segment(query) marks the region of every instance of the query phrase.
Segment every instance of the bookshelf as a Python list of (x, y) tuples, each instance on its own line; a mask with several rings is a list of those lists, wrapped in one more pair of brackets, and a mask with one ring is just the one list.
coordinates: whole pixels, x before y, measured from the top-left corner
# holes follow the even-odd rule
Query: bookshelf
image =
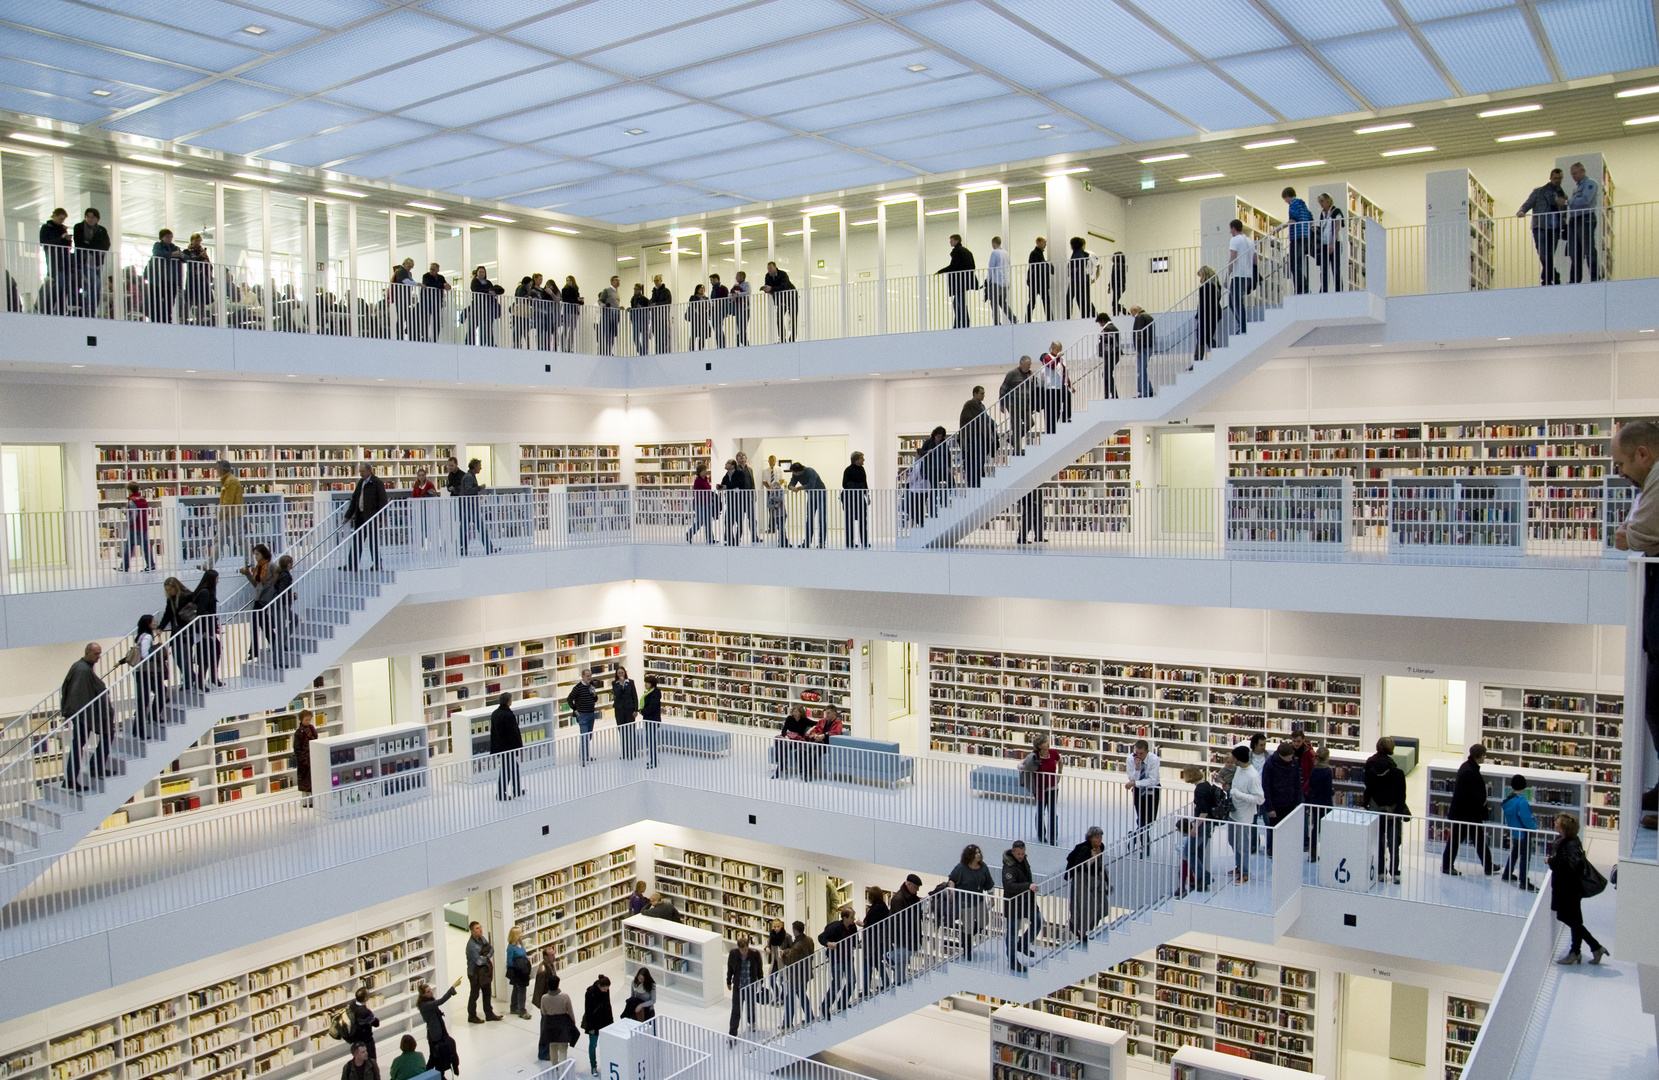
[(1487, 685), (1483, 687), (1481, 739), (1488, 751), (1488, 763), (1482, 771), (1519, 767), (1580, 773), (1588, 783), (1587, 817), (1582, 822), (1588, 828), (1615, 832), (1618, 828), (1622, 749), (1623, 695)]
[(754, 942), (764, 942), (772, 918), (784, 918), (784, 870), (764, 864), (657, 844), (653, 876), (660, 895), (673, 900), (687, 926), (714, 932), (732, 941), (738, 933), (747, 933)]
[(851, 647), (849, 639), (827, 639), (646, 625), (643, 646), (644, 670), (658, 675), (666, 715), (718, 723), (778, 729), (791, 704), (802, 702), (813, 719), (821, 717), (825, 704), (850, 709)]
[(1356, 750), (1360, 739), (1360, 676), (1355, 676), (951, 648), (935, 646), (929, 649), (930, 745), (931, 750), (1012, 759), (1027, 754), (1031, 735), (1048, 730), (1067, 767), (1119, 771), (1136, 738), (1148, 738), (1172, 775), (1188, 762), (1218, 762), (1256, 731), (1287, 738), (1293, 724), (1301, 723), (1315, 743)]
[(1244, 1058), (1222, 1051), (1213, 1051), (1188, 1046), (1175, 1055), (1171, 1062), (1169, 1075), (1172, 1080), (1310, 1080), (1323, 1080), (1323, 1076), (1313, 1076), (1309, 1071), (1294, 1067), (1286, 1067)]
[(1364, 765), (1370, 755), (1363, 751), (1332, 748), (1330, 752), (1330, 762), (1333, 772), (1333, 806), (1338, 807), (1360, 807), (1363, 801), (1364, 785)]
[(691, 488), (699, 462), (711, 460), (713, 453), (712, 438), (699, 441), (641, 444), (634, 445), (635, 465), (634, 486), (641, 488)]
[(455, 752), (451, 716), (481, 706), (484, 700), (508, 691), (520, 699), (551, 698), (557, 702), (558, 727), (570, 726), (575, 720), (563, 702), (585, 666), (593, 668), (601, 712), (609, 710), (609, 679), (625, 648), (625, 629), (619, 626), (601, 628), (452, 649), (421, 655), (423, 708), (433, 758), (445, 757)]
[(721, 933), (639, 914), (623, 921), (625, 939), (625, 974), (630, 986), (640, 968), (649, 969), (659, 992), (707, 1007), (724, 997), (725, 953)]
[[(1588, 787), (1587, 776), (1582, 773), (1499, 765), (1489, 759), (1482, 766), (1482, 774), (1488, 794), (1487, 823), (1503, 822), (1501, 803), (1508, 794), (1511, 777), (1518, 774), (1529, 779), (1527, 793), (1539, 830), (1552, 830), (1556, 812), (1568, 811), (1584, 822)], [(1428, 822), (1427, 843), (1442, 846), (1447, 836), (1446, 820), (1460, 760), (1442, 758), (1428, 762)], [(1493, 837), (1493, 858), (1496, 863), (1500, 851), (1507, 851), (1509, 843), (1508, 831), (1497, 831)], [(1465, 843), (1461, 847), (1468, 850), (1471, 844)]]
[(340, 668), (329, 668), (281, 709), (223, 718), (101, 825), (109, 830), (176, 814), (201, 812), (221, 805), (287, 792), (297, 785), (292, 752), (292, 737), (301, 709), (312, 709), (319, 736), (338, 735), (343, 727)]
[[(1318, 196), (1323, 193), (1331, 196), (1334, 205), (1344, 212), (1344, 233), (1340, 266), (1343, 290), (1358, 291), (1367, 289), (1368, 248), (1365, 224), (1367, 220), (1383, 225), (1386, 212), (1371, 199), (1346, 182), (1335, 181), (1309, 185), (1304, 198), (1315, 219), (1309, 229), (1317, 235), (1319, 213)], [(1310, 282), (1316, 284), (1320, 281), (1318, 267), (1311, 267)]]
[[(523, 698), (510, 703), (524, 744), (520, 754), (520, 773), (554, 765), (553, 738), (556, 726), (556, 713), (558, 702), (550, 698)], [(454, 724), (465, 724), (469, 733), (469, 751), (472, 759), (488, 758), (490, 754), (491, 720), (496, 706), (492, 701), (479, 707), (451, 714), (452, 734)], [(480, 764), (475, 766), (472, 776), (473, 781), (495, 778), (497, 769)]]
[(422, 723), (408, 723), (315, 739), (309, 747), (316, 809), (324, 816), (334, 818), (352, 817), (393, 808), (426, 797), (431, 793), (427, 726)]
[(1246, 479), (1229, 477), (1226, 486), (1226, 548), (1237, 550), (1282, 550), (1289, 547), (1311, 551), (1342, 552), (1352, 546), (1352, 479), (1345, 477), (1270, 477)]
[(610, 444), (521, 444), (519, 448), (519, 484), (529, 487), (544, 487), (568, 485), (615, 485), (621, 483), (620, 446)]
[(1041, 1080), (1050, 1076), (1068, 1080), (1123, 1080), (1127, 1072), (1126, 1035), (1120, 1031), (1102, 1031), (1099, 1027), (1017, 1005), (1004, 1005), (991, 1012), (990, 1039), (991, 1080)]
[(97, 444), (97, 490), (100, 509), (124, 505), (126, 482), (140, 482), (149, 498), (164, 496), (218, 496), (217, 463), (221, 460), (232, 462), (246, 493), (275, 493), (295, 498), (332, 490), (350, 491), (356, 481), (359, 463), (372, 464), (388, 488), (411, 488), (416, 467), (425, 467), (441, 488), (447, 468), (444, 460), (456, 451), (449, 444), (305, 444), (219, 443), (149, 444)]
[(1459, 996), (1447, 995), (1445, 1009), (1444, 1067), (1446, 1080), (1459, 1080), (1487, 1014), (1489, 1004), (1478, 1000)]
[[(1041, 484), (1046, 508), (1045, 530), (1060, 532), (1129, 532), (1130, 510), (1132, 439), (1128, 429), (1119, 429), (1058, 473), (1054, 480)], [(927, 435), (898, 435), (897, 487), (905, 490), (916, 450)], [(1020, 513), (1014, 508), (999, 515), (986, 527), (1018, 531)]]
[(1432, 293), (1488, 290), (1495, 286), (1495, 229), (1493, 215), (1495, 204), (1493, 197), (1471, 172), (1463, 168), (1430, 172), (1425, 177), (1426, 219), (1426, 291)]
[(1200, 256), (1203, 264), (1213, 267), (1224, 280), (1227, 276), (1230, 232), (1229, 224), (1232, 219), (1239, 219), (1244, 227), (1244, 234), (1257, 243), (1283, 223), (1282, 218), (1231, 195), (1203, 198), (1199, 205)]
[(12, 1080), (182, 1080), (187, 1077), (217, 1080), (280, 1073), (287, 1076), (339, 1067), (349, 1048), (327, 1034), (329, 1021), (361, 986), (371, 990), (367, 1003), (382, 1021), (375, 1033), (378, 1045), (390, 1049), (402, 1032), (423, 1030), (414, 1002), (418, 983), (433, 972), (434, 946), (430, 914), (416, 916), (251, 970), (234, 969), (221, 981), (55, 1034), (0, 1057), (0, 1075)]
[(1434, 548), (1478, 549), (1484, 553), (1519, 557), (1525, 553), (1527, 528), (1527, 480), (1519, 475), (1472, 478), (1448, 477), (1396, 477), (1389, 479), (1389, 552), (1394, 553), (1422, 552)]
[(636, 873), (636, 850), (631, 844), (599, 856), (555, 868), (514, 883), (512, 887), (514, 925), (524, 933), (524, 946), (533, 956), (549, 946), (555, 949), (560, 970), (600, 959), (623, 945), (622, 924), (628, 913), (628, 896), (633, 890)]

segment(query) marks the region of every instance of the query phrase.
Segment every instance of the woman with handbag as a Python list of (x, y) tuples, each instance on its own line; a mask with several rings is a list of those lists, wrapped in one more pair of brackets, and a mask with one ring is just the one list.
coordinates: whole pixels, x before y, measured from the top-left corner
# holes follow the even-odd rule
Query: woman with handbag
[(526, 1008), (526, 996), (531, 974), (531, 965), (527, 952), (522, 943), (523, 931), (516, 925), (509, 934), (506, 956), (506, 974), (511, 987), (509, 1011), (520, 1018), (529, 1019), (530, 1015)]
[(1582, 963), (1581, 944), (1588, 944), (1592, 952), (1590, 964), (1599, 964), (1609, 953), (1584, 926), (1581, 905), (1582, 898), (1597, 895), (1606, 888), (1606, 880), (1588, 860), (1579, 837), (1580, 823), (1572, 813), (1557, 813), (1554, 824), (1559, 837), (1547, 862), (1552, 871), (1552, 908), (1558, 920), (1568, 927), (1571, 935), (1569, 951), (1556, 961), (1562, 965), (1577, 965)]
[(538, 1058), (556, 1064), (561, 1063), (566, 1059), (570, 1046), (579, 1041), (580, 1035), (577, 1025), (577, 1019), (570, 996), (560, 990), (560, 982), (557, 976), (553, 976), (549, 983), (549, 989), (539, 1003), (542, 1017)]
[(460, 1073), (457, 1047), (453, 1038), (448, 1033), (442, 1007), (456, 992), (464, 977), (456, 979), (441, 997), (437, 996), (432, 986), (424, 982), (420, 984), (417, 994), (417, 1010), (425, 1024), (428, 1044), (427, 1069), (438, 1072), (441, 1078), (447, 1072), (453, 1071), (458, 1077)]

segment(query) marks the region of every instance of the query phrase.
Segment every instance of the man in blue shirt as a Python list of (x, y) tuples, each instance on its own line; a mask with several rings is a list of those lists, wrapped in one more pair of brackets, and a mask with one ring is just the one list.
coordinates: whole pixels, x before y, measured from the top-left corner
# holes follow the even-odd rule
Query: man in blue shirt
[(1599, 281), (1597, 221), (1602, 204), (1602, 190), (1599, 182), (1589, 177), (1583, 164), (1576, 161), (1569, 170), (1576, 187), (1568, 199), (1568, 215), (1566, 245), (1570, 264), (1569, 283), (1583, 282), (1582, 267), (1587, 262), (1590, 282)]
[(1309, 288), (1309, 277), (1307, 261), (1311, 253), (1311, 226), (1313, 215), (1303, 199), (1299, 198), (1294, 187), (1285, 187), (1281, 194), (1288, 207), (1288, 223), (1280, 228), (1289, 228), (1289, 242), (1290, 269), (1296, 294), (1306, 294)]
[(1546, 184), (1534, 189), (1517, 212), (1517, 217), (1531, 216), (1531, 231), (1541, 264), (1541, 286), (1560, 285), (1560, 277), (1555, 265), (1555, 252), (1563, 233), (1563, 221), (1568, 202), (1562, 187), (1562, 173), (1560, 169), (1552, 169)]
[(790, 490), (804, 489), (807, 493), (806, 532), (801, 546), (811, 546), (815, 521), (817, 526), (819, 548), (825, 548), (827, 537), (827, 494), (825, 486), (817, 471), (796, 460), (791, 466), (792, 479), (789, 485)]

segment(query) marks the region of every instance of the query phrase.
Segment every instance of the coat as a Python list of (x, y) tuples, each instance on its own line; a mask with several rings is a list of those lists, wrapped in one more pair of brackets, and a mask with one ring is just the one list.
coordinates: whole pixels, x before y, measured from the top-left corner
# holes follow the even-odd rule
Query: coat
[(1582, 874), (1586, 856), (1580, 839), (1576, 837), (1563, 837), (1558, 839), (1547, 862), (1552, 872), (1552, 908), (1561, 922), (1570, 925), (1581, 925), (1583, 921), (1581, 908), (1582, 898)]
[(1022, 371), (1019, 367), (1015, 367), (1006, 374), (999, 388), (998, 395), (998, 401), (1005, 399), (1025, 382), (1033, 377), (1034, 372)]
[(359, 526), (365, 523), (387, 505), (388, 499), (383, 482), (377, 475), (372, 474), (365, 478), (360, 478), (353, 491), (346, 517), (348, 523)]
[(612, 685), (612, 698), (615, 721), (618, 725), (634, 723), (636, 713), (639, 709), (639, 699), (637, 685), (633, 680), (614, 679)]
[(643, 719), (648, 722), (661, 722), (661, 689), (655, 687), (647, 692), (640, 705), (640, 712)]
[(61, 713), (67, 719), (74, 719), (75, 727), (81, 732), (102, 731), (108, 727), (109, 699), (106, 686), (91, 664), (83, 656), (71, 665), (60, 691)]
[(747, 983), (758, 983), (765, 977), (761, 950), (751, 947), (746, 958), (738, 948), (732, 948), (728, 954), (726, 969), (726, 986), (735, 992)]
[(534, 986), (531, 994), (531, 1002), (538, 1004), (550, 990), (552, 977), (557, 973), (556, 965), (551, 967), (545, 961), (536, 967), (535, 972)]
[(498, 706), (490, 715), (490, 730), (489, 753), (496, 754), (522, 749), (523, 743), (522, 732), (514, 712), (510, 706)]
[(582, 1031), (592, 1034), (615, 1023), (609, 991), (601, 988), (596, 983), (589, 986), (585, 993), (584, 1009), (581, 1024)]
[(1364, 788), (1363, 805), (1372, 810), (1409, 817), (1409, 810), (1406, 803), (1406, 777), (1391, 755), (1378, 752), (1366, 761), (1363, 773)]
[(296, 772), (296, 781), (298, 789), (307, 793), (312, 793), (312, 775), (310, 751), (311, 742), (318, 737), (318, 732), (314, 724), (298, 723), (295, 729), (292, 742), (294, 767)]
[(885, 936), (893, 947), (915, 951), (920, 946), (922, 908), (920, 893), (912, 893), (902, 887), (893, 893), (884, 928)]
[(1237, 823), (1248, 823), (1252, 821), (1265, 800), (1265, 796), (1260, 773), (1252, 766), (1245, 765), (1235, 767), (1231, 783), (1230, 794), (1234, 804), (1233, 821)]
[(1088, 934), (1109, 912), (1110, 881), (1103, 848), (1098, 857), (1086, 839), (1069, 852), (1066, 859), (1066, 872), (1071, 892), (1071, 920), (1074, 931), (1080, 934)]
[(1275, 820), (1279, 820), (1296, 808), (1302, 801), (1302, 779), (1299, 765), (1294, 757), (1287, 761), (1277, 754), (1270, 756), (1263, 771), (1262, 780), (1265, 810), (1275, 815)]
[(1459, 767), (1447, 815), (1450, 820), (1469, 822), (1486, 822), (1489, 818), (1487, 801), (1488, 797), (1487, 789), (1478, 764), (1471, 758), (1467, 758)]

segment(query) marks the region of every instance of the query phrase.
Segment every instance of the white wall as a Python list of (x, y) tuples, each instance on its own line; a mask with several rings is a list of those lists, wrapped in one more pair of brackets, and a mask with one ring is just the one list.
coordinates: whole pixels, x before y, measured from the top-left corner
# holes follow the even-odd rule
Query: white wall
[(522, 277), (539, 272), (554, 279), (561, 288), (567, 275), (575, 276), (585, 299), (595, 304), (599, 292), (619, 270), (615, 256), (626, 253), (609, 244), (543, 231), (532, 231), (511, 227), (497, 229), (500, 272), (497, 283), (505, 286), (510, 293)]

